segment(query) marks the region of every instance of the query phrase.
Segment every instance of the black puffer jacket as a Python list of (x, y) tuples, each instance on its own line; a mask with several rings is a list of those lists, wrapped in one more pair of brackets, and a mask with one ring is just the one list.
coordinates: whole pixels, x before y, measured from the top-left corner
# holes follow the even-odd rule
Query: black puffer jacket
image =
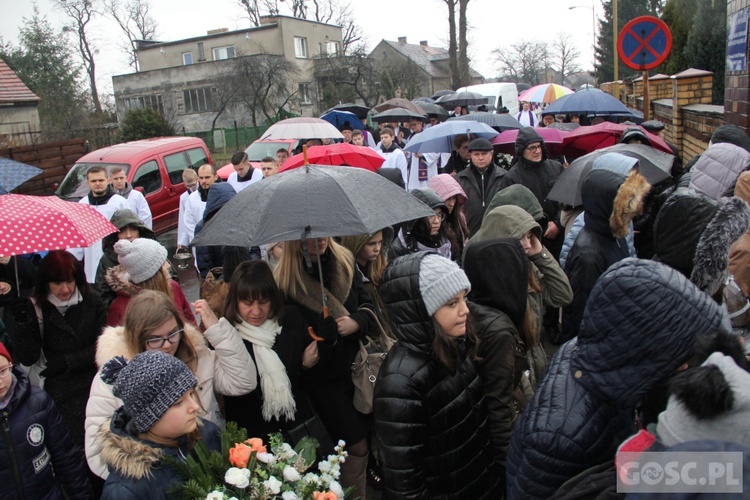
[(497, 465), (490, 443), (489, 422), (483, 406), (483, 387), (472, 359), (465, 358), (453, 374), (432, 357), (432, 343), (435, 334), (432, 319), (428, 314), (420, 295), (419, 278), (420, 262), (427, 253), (421, 252), (396, 259), (386, 268), (380, 289), (382, 299), (389, 308), (391, 323), (398, 342), (391, 350), (381, 368), (375, 390), (374, 410), (376, 431), (380, 439), (386, 498), (433, 499), (497, 499), (501, 497)]
[(636, 209), (648, 193), (650, 186), (643, 176), (634, 171), (626, 175), (606, 169), (593, 169), (587, 174), (582, 187), (585, 226), (580, 232), (570, 250), (565, 265), (565, 271), (568, 276), (573, 293), (573, 301), (563, 308), (562, 327), (563, 339), (569, 340), (577, 335), (580, 323), (589, 294), (599, 276), (617, 261), (629, 257), (629, 252), (625, 237), (628, 233), (630, 222), (636, 213)]
[(725, 311), (678, 272), (667, 266), (650, 261), (628, 258), (612, 266), (597, 282), (585, 311), (578, 337), (563, 345), (551, 360), (547, 373), (530, 404), (517, 422), (509, 449), (507, 466), (508, 498), (548, 498), (566, 481), (589, 468), (613, 459), (618, 446), (628, 435), (637, 432), (634, 415), (638, 404), (650, 390), (675, 373), (678, 367), (690, 358), (695, 336), (730, 328)]
[(467, 200), (463, 207), (470, 236), (474, 235), (480, 228), (488, 206), (496, 194), (505, 186), (502, 182), (506, 175), (506, 171), (493, 162), (484, 172), (480, 173), (472, 163), (457, 175), (456, 179), (466, 194)]
[(0, 412), (0, 497), (7, 500), (22, 499), (40, 499), (48, 500), (70, 498), (80, 499), (94, 498), (84, 465), (81, 448), (74, 444), (58, 410), (50, 396), (39, 388), (32, 387), (26, 375), (20, 367), (14, 367), (13, 372), (17, 382), (7, 407)]
[[(535, 129), (531, 127), (525, 127), (519, 131), (515, 144), (516, 156), (516, 161), (507, 174), (500, 182), (500, 190), (514, 184), (520, 184), (526, 186), (536, 197), (549, 221), (557, 223), (559, 228), (559, 204), (546, 198), (564, 168), (559, 161), (549, 159), (544, 142)], [(542, 162), (537, 163), (531, 162), (523, 158), (523, 151), (528, 145), (537, 142), (541, 142), (543, 146)]]
[[(224, 205), (236, 195), (234, 188), (228, 183), (217, 183), (210, 187), (204, 212), (203, 220), (198, 223), (195, 229), (196, 236), (202, 229)], [(211, 268), (223, 266), (223, 259), (222, 246), (200, 246), (196, 248), (196, 260), (201, 279), (205, 279)]]
[[(480, 341), (477, 355), (480, 359), (478, 370), (483, 381), (490, 420), (492, 443), (504, 473), (505, 459), (513, 423), (525, 404), (521, 382), (523, 371), (530, 369), (526, 357), (526, 347), (518, 330), (522, 328), (527, 307), (527, 293), (529, 277), (529, 261), (518, 238), (499, 238), (477, 242), (468, 249), (465, 271), (472, 285), (470, 309), (475, 323), (475, 330)], [(496, 264), (502, 262), (502, 267)]]

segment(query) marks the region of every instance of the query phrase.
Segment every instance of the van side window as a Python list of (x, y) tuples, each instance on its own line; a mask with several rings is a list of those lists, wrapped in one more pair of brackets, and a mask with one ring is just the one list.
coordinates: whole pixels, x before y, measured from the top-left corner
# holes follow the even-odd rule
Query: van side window
[(134, 188), (142, 187), (146, 195), (158, 191), (162, 186), (161, 174), (157, 163), (154, 159), (139, 166), (133, 178), (132, 184)]
[(164, 157), (164, 162), (166, 166), (169, 178), (172, 185), (177, 185), (183, 183), (182, 174), (185, 169), (191, 167), (186, 156), (185, 157), (185, 152), (181, 152)]
[(195, 148), (187, 151), (188, 156), (190, 161), (190, 166), (196, 170), (204, 164), (209, 163), (206, 153), (202, 148)]

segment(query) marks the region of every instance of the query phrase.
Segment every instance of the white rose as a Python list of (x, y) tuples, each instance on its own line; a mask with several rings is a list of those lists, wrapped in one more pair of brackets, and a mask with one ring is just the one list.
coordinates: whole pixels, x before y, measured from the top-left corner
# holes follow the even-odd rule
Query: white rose
[(242, 489), (246, 488), (249, 484), (249, 470), (245, 469), (240, 469), (235, 467), (231, 467), (226, 471), (224, 479), (226, 483), (237, 487), (238, 488)]
[(323, 461), (321, 461), (318, 466), (319, 471), (325, 473), (330, 471), (331, 469), (331, 463), (327, 460)]
[(290, 466), (286, 466), (283, 470), (283, 476), (285, 481), (291, 482), (295, 482), (301, 480), (301, 475), (295, 468)]
[(282, 494), (282, 500), (299, 500), (298, 496), (293, 492), (291, 491), (287, 491)]
[(277, 479), (272, 475), (268, 480), (264, 481), (263, 484), (266, 490), (270, 493), (275, 495), (280, 493), (280, 490), (283, 483)]
[(267, 464), (271, 464), (274, 463), (275, 459), (274, 455), (270, 453), (257, 453), (256, 455), (256, 459), (262, 462)]
[(282, 459), (286, 460), (287, 459), (291, 459), (295, 458), (297, 454), (291, 446), (287, 443), (283, 443), (278, 451), (277, 455)]
[(205, 500), (224, 500), (224, 495), (222, 492), (214, 490), (215, 491), (213, 491), (207, 495)]
[(303, 480), (305, 483), (312, 484), (319, 484), (320, 481), (318, 476), (316, 474), (312, 473), (308, 473), (304, 476)]
[(329, 485), (329, 487), (330, 491), (334, 493), (340, 499), (344, 499), (345, 495), (342, 486), (336, 481), (331, 481)]

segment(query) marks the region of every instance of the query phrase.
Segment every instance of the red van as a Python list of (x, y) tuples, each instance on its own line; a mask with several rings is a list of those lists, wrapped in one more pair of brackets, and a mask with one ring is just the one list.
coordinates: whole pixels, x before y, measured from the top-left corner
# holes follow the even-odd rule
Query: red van
[(129, 183), (144, 194), (153, 216), (153, 230), (158, 234), (169, 230), (177, 226), (180, 196), (186, 189), (181, 175), (186, 168), (196, 169), (206, 163), (213, 163), (207, 147), (201, 139), (192, 137), (161, 137), (119, 144), (99, 149), (81, 157), (66, 175), (55, 194), (63, 199), (77, 201), (90, 192), (85, 180), (87, 169), (95, 165), (102, 165), (108, 168), (116, 165), (124, 168)]

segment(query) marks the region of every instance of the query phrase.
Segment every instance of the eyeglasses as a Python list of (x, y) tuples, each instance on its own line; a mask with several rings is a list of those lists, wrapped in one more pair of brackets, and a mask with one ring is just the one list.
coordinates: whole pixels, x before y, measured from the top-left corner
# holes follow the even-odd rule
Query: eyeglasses
[(163, 348), (164, 345), (167, 341), (171, 344), (175, 344), (179, 342), (184, 331), (184, 329), (179, 329), (172, 332), (166, 337), (159, 337), (146, 340), (145, 343), (148, 348), (154, 350)]
[(436, 214), (429, 216), (428, 217), (432, 220), (436, 220), (443, 221), (445, 218), (445, 214), (441, 212), (441, 213)]
[(14, 364), (10, 364), (5, 367), (1, 368), (0, 369), (0, 378), (4, 378), (10, 376)]
[(525, 148), (526, 151), (532, 152), (541, 151), (542, 149), (542, 145), (533, 145)]

